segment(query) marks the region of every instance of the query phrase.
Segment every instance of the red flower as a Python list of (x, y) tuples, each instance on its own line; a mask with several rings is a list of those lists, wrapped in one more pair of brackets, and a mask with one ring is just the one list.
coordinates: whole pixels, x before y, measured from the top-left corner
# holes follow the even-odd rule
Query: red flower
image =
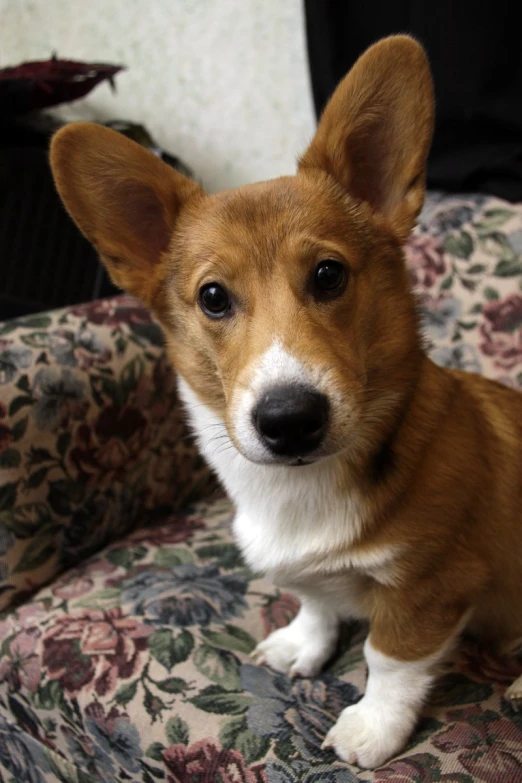
[[(8, 448), (12, 440), (12, 433), (9, 427), (4, 424), (0, 424), (0, 453)], [(0, 399), (0, 419), (7, 417), (7, 408), (4, 403)]]
[(60, 617), (47, 630), (44, 640), (43, 662), (51, 678), (59, 680), (63, 688), (70, 692), (76, 692), (86, 685), (92, 684), (97, 695), (104, 695), (115, 688), (119, 680), (131, 677), (136, 671), (141, 654), (146, 649), (148, 636), (154, 629), (134, 619), (123, 616), (120, 608), (107, 611), (85, 610), (80, 614)]
[[(375, 771), (374, 783), (417, 783), (432, 783), (435, 779), (440, 783), (462, 783), (463, 777), (461, 772), (450, 773), (444, 773), (434, 772), (434, 764), (430, 763), (429, 754), (420, 753), (409, 757), (393, 761), (386, 766)], [(436, 779), (433, 774), (437, 775)]]
[(196, 530), (206, 527), (202, 521), (188, 516), (180, 515), (174, 515), (160, 526), (155, 528), (143, 528), (133, 533), (127, 541), (132, 544), (143, 543), (149, 546), (162, 546), (181, 542), (192, 536)]
[(68, 572), (68, 578), (53, 586), (53, 594), (62, 599), (69, 600), (79, 597), (88, 593), (92, 588), (93, 584), (92, 579), (86, 577), (70, 578), (70, 572)]
[(212, 740), (207, 739), (198, 741), (189, 746), (181, 745), (172, 745), (164, 750), (162, 754), (168, 772), (167, 777), (168, 783), (224, 783), (267, 783), (267, 779), (264, 764), (248, 767), (243, 757), (238, 751), (230, 749), (222, 749)]
[(75, 568), (66, 572), (63, 576), (55, 580), (52, 587), (52, 591), (53, 595), (66, 600), (77, 598), (90, 592), (97, 581), (100, 581), (105, 587), (109, 585), (112, 577), (118, 569), (118, 566), (102, 559), (95, 559), (86, 561)]
[(127, 406), (123, 408), (113, 405), (103, 409), (92, 429), (86, 424), (79, 427), (76, 433), (76, 444), (71, 450), (70, 456), (78, 471), (80, 480), (89, 484), (91, 479), (98, 485), (101, 479), (104, 484), (111, 484), (115, 479), (119, 479), (135, 465), (149, 440), (149, 428), (147, 420), (138, 409)]
[(128, 399), (138, 410), (147, 410), (148, 418), (153, 422), (163, 422), (170, 414), (177, 398), (176, 383), (176, 376), (171, 365), (164, 354), (155, 362), (151, 373), (144, 373)]
[(279, 628), (284, 627), (294, 618), (298, 611), (300, 604), (297, 598), (289, 593), (281, 593), (276, 597), (271, 599), (267, 605), (261, 609), (261, 614), (263, 619), (265, 632), (266, 635)]
[(505, 370), (511, 370), (518, 364), (522, 362), (522, 329), (512, 332), (495, 331), (486, 323), (480, 325), (480, 331), (483, 341), (480, 345), (480, 350), (486, 355), (492, 357), (496, 366)]
[(483, 353), (494, 358), (494, 364), (503, 369), (511, 369), (522, 361), (522, 296), (518, 294), (512, 294), (502, 300), (491, 301), (484, 305), (483, 312), (486, 321), (481, 325), (480, 330), (483, 340), (480, 348)]
[(468, 640), (461, 648), (461, 657), (463, 664), (463, 672), (471, 679), (475, 681), (502, 683), (505, 687), (509, 685), (522, 674), (522, 664), (516, 656), (501, 657), (488, 650), (481, 644)]
[[(432, 779), (432, 768), (425, 763), (421, 757), (418, 761), (413, 757), (411, 758), (399, 759), (390, 763), (386, 767), (376, 770), (374, 779), (375, 783), (412, 783), (413, 780), (416, 783), (429, 783)], [(444, 776), (441, 780), (446, 780)]]
[(405, 256), (412, 286), (417, 286), (432, 287), (436, 282), (438, 277), (444, 274), (446, 270), (446, 264), (444, 258), (444, 251), (439, 239), (433, 236), (414, 234), (410, 238), (405, 247)]
[(0, 681), (7, 681), (14, 690), (18, 690), (22, 687), (34, 693), (40, 683), (41, 675), (41, 667), (40, 658), (36, 651), (41, 633), (37, 628), (30, 628), (19, 631), (11, 640), (9, 644), (9, 653), (0, 664)]
[(511, 294), (504, 299), (491, 301), (485, 304), (483, 310), (484, 315), (491, 325), (493, 331), (512, 332), (522, 326), (522, 296), (518, 294)]
[(432, 744), (444, 753), (458, 753), (458, 759), (463, 768), (472, 775), (473, 779), (485, 783), (497, 783), (497, 781), (511, 781), (522, 780), (522, 762), (520, 758), (520, 748), (522, 744), (522, 730), (512, 721), (490, 710), (484, 710), (479, 704), (464, 708), (450, 711), (446, 715), (447, 727), (432, 737)]
[(0, 424), (0, 453), (6, 450), (9, 446), (12, 440), (12, 433), (9, 427), (3, 424)]

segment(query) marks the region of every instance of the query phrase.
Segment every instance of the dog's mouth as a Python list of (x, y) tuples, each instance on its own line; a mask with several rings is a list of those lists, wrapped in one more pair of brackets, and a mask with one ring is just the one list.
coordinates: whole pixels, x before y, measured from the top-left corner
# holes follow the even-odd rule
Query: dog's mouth
[(288, 463), (289, 467), (300, 467), (312, 464), (316, 461), (312, 459), (306, 459), (302, 457), (298, 457)]
[(310, 466), (315, 464), (328, 455), (317, 455), (299, 456), (285, 457), (274, 455), (272, 459), (266, 461), (265, 464), (282, 467), (287, 467), (294, 468)]
[(294, 468), (310, 466), (315, 464), (327, 455), (308, 456), (304, 457), (300, 456), (286, 456), (274, 454), (255, 457), (245, 452), (241, 449), (240, 451), (246, 459), (254, 464), (262, 465), (275, 468), (279, 467)]

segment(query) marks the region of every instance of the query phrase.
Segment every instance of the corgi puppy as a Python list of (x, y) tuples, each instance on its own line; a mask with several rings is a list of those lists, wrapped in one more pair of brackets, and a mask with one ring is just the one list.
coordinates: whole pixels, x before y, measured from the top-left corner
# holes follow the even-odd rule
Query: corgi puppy
[[(115, 283), (146, 302), (163, 326), (169, 356), (179, 376), (179, 389), (203, 453), (236, 504), (235, 536), (248, 564), (300, 598), (301, 610), (288, 627), (273, 632), (254, 652), (259, 663), (289, 674), (313, 678), (334, 652), (341, 620), (368, 617), (370, 630), (365, 646), (368, 680), (364, 698), (344, 710), (324, 741), (342, 760), (372, 769), (404, 749), (439, 667), (465, 628), (504, 650), (514, 650), (522, 638), (522, 395), (484, 378), (435, 366), (423, 353), (414, 298), (408, 284), (402, 248), (423, 204), (426, 161), (432, 136), (434, 103), (429, 65), (422, 47), (408, 36), (392, 36), (369, 48), (339, 85), (326, 108), (310, 146), (299, 162), (297, 174), (212, 195), (125, 137), (93, 123), (72, 124), (59, 131), (52, 142), (51, 161), (58, 190), (73, 220), (98, 250)], [(515, 699), (522, 696), (521, 680), (508, 693)]]

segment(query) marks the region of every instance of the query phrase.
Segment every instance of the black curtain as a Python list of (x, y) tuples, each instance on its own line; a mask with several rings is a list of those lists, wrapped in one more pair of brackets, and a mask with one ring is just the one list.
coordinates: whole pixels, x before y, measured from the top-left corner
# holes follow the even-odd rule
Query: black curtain
[(522, 37), (520, 21), (522, 4), (509, 0), (377, 0), (304, 0), (312, 87), (318, 117), (336, 84), (366, 48), (380, 38), (391, 34), (405, 32), (412, 34), (425, 46), (432, 66), (437, 104), (436, 129), (428, 167), (428, 186), (451, 191), (491, 193), (511, 201), (522, 201)]

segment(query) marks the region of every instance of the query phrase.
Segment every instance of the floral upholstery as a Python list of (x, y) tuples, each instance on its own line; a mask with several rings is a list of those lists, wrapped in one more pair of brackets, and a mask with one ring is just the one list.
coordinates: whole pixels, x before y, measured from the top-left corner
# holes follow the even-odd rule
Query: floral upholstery
[(439, 364), (479, 373), (514, 387), (522, 387), (522, 205), (512, 205), (498, 199), (482, 196), (450, 198), (437, 194), (431, 194), (422, 213), (419, 225), (409, 242), (406, 255), (411, 272), (412, 283), (419, 294), (430, 355)]
[(62, 569), (95, 552), (108, 541), (147, 520), (166, 517), (210, 478), (189, 439), (177, 398), (174, 373), (165, 360), (160, 329), (147, 312), (129, 297), (121, 297), (0, 324), (0, 562), (0, 608), (32, 591)]
[[(522, 670), (519, 660), (500, 661), (466, 640), (433, 692), (408, 749), (377, 771), (363, 771), (338, 761), (319, 744), (343, 707), (357, 699), (364, 688), (363, 624), (346, 626), (337, 655), (319, 678), (293, 680), (254, 664), (248, 656), (257, 641), (295, 615), (297, 602), (245, 567), (230, 535), (231, 507), (226, 497), (212, 492), (212, 480), (189, 443), (156, 326), (132, 299), (120, 298), (0, 325), (0, 544), (4, 613), (0, 619), (0, 780), (21, 782), (260, 783), (407, 783), (474, 783), (516, 783), (522, 781), (522, 713), (514, 713), (501, 697), (505, 688)], [(522, 386), (522, 207), (483, 197), (450, 197), (432, 194), (407, 251), (407, 260), (419, 298), (429, 351), (438, 363), (481, 372), (513, 386)]]

